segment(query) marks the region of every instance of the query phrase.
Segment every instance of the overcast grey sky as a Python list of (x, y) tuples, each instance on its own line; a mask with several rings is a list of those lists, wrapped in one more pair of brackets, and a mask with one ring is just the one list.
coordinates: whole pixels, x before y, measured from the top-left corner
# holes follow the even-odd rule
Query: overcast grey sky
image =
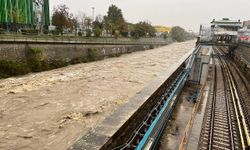
[(206, 23), (210, 22), (213, 18), (220, 19), (224, 17), (228, 17), (233, 19), (250, 20), (250, 0), (50, 0), (51, 11), (55, 5), (61, 4), (65, 4), (69, 7), (71, 12), (75, 14), (79, 11), (83, 11), (90, 16), (92, 16), (92, 11), (91, 7), (95, 7), (95, 15), (102, 14), (102, 15), (106, 14), (108, 7), (112, 4), (116, 5), (122, 9), (125, 19), (130, 22), (135, 23), (139, 21), (147, 20), (151, 21), (153, 25), (157, 25), (172, 26), (178, 25), (183, 27), (188, 30), (190, 29), (195, 31), (199, 31), (199, 25), (202, 23)]

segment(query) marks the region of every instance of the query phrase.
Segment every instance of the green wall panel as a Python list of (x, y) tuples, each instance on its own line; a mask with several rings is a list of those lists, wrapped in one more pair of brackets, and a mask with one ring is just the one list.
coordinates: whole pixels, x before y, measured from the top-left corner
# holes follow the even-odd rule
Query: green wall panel
[[(0, 23), (14, 23), (31, 25), (35, 25), (36, 21), (35, 17), (33, 0), (0, 0)], [(44, 24), (45, 26), (49, 26), (50, 22), (49, 9), (49, 0), (44, 0), (44, 5), (43, 9), (44, 13), (44, 20), (45, 20)]]

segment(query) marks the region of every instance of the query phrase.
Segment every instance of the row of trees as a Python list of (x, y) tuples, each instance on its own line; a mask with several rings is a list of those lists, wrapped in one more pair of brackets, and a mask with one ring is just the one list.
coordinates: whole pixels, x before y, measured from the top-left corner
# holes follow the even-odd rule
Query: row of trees
[[(65, 5), (58, 5), (54, 10), (52, 17), (52, 23), (56, 28), (57, 31), (62, 34), (66, 30), (77, 35), (77, 34), (81, 36), (84, 34), (88, 37), (94, 35), (95, 37), (106, 36), (110, 36), (118, 38), (119, 36), (126, 37), (140, 38), (143, 37), (156, 37), (156, 29), (152, 26), (150, 22), (144, 21), (139, 22), (135, 24), (130, 23), (126, 22), (123, 16), (121, 9), (114, 5), (110, 6), (106, 15), (104, 16), (99, 15), (94, 18), (88, 17), (85, 13), (81, 12), (77, 15), (69, 14), (69, 8)], [(196, 36), (189, 33), (182, 28), (178, 26), (175, 27), (173, 27), (170, 33), (163, 33), (162, 36), (164, 38), (170, 37), (174, 41), (181, 42), (192, 39)]]
[(178, 42), (183, 42), (189, 40), (197, 38), (195, 37), (197, 36), (193, 33), (190, 33), (186, 31), (186, 30), (178, 26), (176, 26), (172, 28), (170, 33), (169, 35), (173, 41)]
[(63, 31), (67, 30), (71, 32), (80, 35), (85, 32), (86, 36), (92, 36), (92, 32), (96, 37), (105, 36), (119, 37), (120, 36), (124, 37), (128, 37), (130, 36), (135, 38), (146, 37), (154, 37), (156, 32), (155, 28), (148, 22), (144, 21), (136, 24), (132, 24), (125, 21), (124, 16), (123, 18), (122, 10), (117, 7), (118, 6), (112, 5), (110, 6), (106, 15), (104, 16), (98, 15), (94, 20), (87, 16), (85, 13), (81, 12), (77, 15), (70, 14), (69, 12), (69, 8), (65, 5), (60, 5), (56, 7), (55, 7), (53, 12), (52, 19), (52, 23), (55, 27), (56, 25), (56, 30), (62, 34), (64, 32)]

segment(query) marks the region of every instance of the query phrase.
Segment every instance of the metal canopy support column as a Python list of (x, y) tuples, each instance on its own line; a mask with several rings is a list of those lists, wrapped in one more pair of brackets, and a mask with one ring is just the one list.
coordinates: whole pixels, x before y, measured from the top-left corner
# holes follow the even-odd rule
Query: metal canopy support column
[(49, 6), (49, 0), (44, 0), (43, 13), (44, 13), (43, 17), (44, 15), (44, 28), (48, 29), (49, 24), (50, 26), (50, 21)]

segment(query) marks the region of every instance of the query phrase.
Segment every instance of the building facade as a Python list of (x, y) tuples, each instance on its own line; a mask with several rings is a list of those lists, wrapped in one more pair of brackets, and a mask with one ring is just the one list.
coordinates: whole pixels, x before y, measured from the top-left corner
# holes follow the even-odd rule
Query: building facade
[(237, 40), (238, 30), (242, 28), (243, 24), (240, 20), (232, 20), (228, 18), (224, 18), (221, 20), (216, 20), (214, 19), (211, 23), (212, 30), (213, 34), (213, 40), (214, 42), (225, 43), (235, 43)]
[(246, 28), (250, 29), (250, 20), (246, 21), (243, 22), (244, 27), (248, 27)]
[(42, 28), (48, 28), (49, 24), (50, 24), (49, 9), (49, 0), (0, 0), (0, 27), (3, 28), (11, 30), (24, 27), (31, 27), (38, 28), (39, 25), (44, 27)]

